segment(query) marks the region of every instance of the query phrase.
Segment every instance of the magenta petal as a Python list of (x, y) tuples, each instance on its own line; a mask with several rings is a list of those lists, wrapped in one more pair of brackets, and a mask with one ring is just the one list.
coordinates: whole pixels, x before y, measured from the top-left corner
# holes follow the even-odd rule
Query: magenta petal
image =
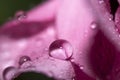
[[(114, 67), (114, 63), (116, 56), (117, 55), (115, 54), (120, 53), (116, 50), (119, 49), (119, 42), (120, 40), (118, 36), (119, 36), (119, 33), (116, 31), (115, 26), (115, 25), (112, 19), (112, 14), (111, 16), (109, 8), (110, 9), (108, 2), (108, 0), (98, 0), (100, 1), (94, 0), (87, 1), (83, 0), (80, 1), (78, 0), (70, 2), (66, 0), (66, 1), (63, 2), (62, 6), (58, 12), (57, 21), (58, 38), (60, 39), (64, 39), (68, 41), (73, 45), (74, 51), (73, 57), (75, 60), (74, 62), (80, 66), (81, 65), (85, 66), (84, 67), (83, 71), (90, 76), (94, 77), (95, 78), (97, 77), (101, 79), (106, 79), (106, 78), (112, 71), (113, 65)], [(94, 22), (94, 26), (92, 25)], [(79, 75), (79, 76), (83, 77), (80, 75)]]
[[(21, 71), (26, 71), (35, 69), (34, 70), (34, 71), (46, 74), (48, 76), (54, 77), (56, 79), (66, 79), (71, 80), (74, 75), (74, 71), (70, 62), (68, 61), (61, 60), (52, 58), (49, 55), (48, 47), (56, 38), (54, 29), (53, 22), (34, 22), (26, 23), (28, 22), (23, 23), (22, 21), (22, 23), (15, 25), (7, 27), (3, 27), (1, 30), (0, 35), (0, 53), (1, 57), (0, 61), (2, 61), (0, 67), (0, 72), (1, 70), (0, 77), (1, 79), (2, 77), (2, 72), (8, 67), (14, 66), (14, 67), (18, 68), (18, 72)], [(30, 57), (31, 61), (28, 61), (21, 65), (19, 65), (19, 61), (21, 56), (26, 56)], [(49, 36), (49, 41), (48, 39)], [(69, 71), (69, 75), (68, 73)], [(2, 78), (1, 80), (3, 80)]]
[[(53, 1), (49, 1), (37, 7), (26, 13), (26, 17), (20, 21), (15, 18), (15, 19), (4, 24), (0, 31), (0, 56), (1, 56), (0, 60), (2, 65), (0, 65), (0, 79), (3, 80), (2, 76), (5, 69), (11, 66), (15, 74), (16, 73), (17, 73), (31, 70), (45, 74), (48, 76), (53, 77), (56, 79), (69, 80), (75, 79), (76, 80), (91, 80), (98, 79), (107, 80), (105, 79), (111, 80), (120, 79), (116, 77), (119, 71), (119, 66), (120, 62), (119, 57), (119, 42), (120, 40), (118, 30), (116, 32), (115, 24), (110, 13), (110, 7), (109, 0), (88, 0), (90, 1), (84, 0), (75, 0), (71, 1), (67, 0), (59, 1), (61, 0), (55, 0)], [(54, 57), (48, 55), (50, 54), (49, 49), (50, 45), (56, 40), (60, 40), (59, 39), (67, 42), (71, 44), (70, 45), (69, 50), (73, 46), (73, 51), (69, 51), (71, 52), (70, 59), (66, 59), (65, 55), (60, 53), (61, 56), (57, 55), (57, 59), (56, 56), (56, 51)], [(119, 9), (118, 9), (115, 19), (119, 19)], [(60, 47), (61, 50), (62, 48), (59, 46), (57, 45), (57, 49)], [(120, 26), (116, 24), (118, 28)], [(62, 51), (65, 52), (70, 52), (68, 51)], [(23, 58), (22, 59), (23, 56), (27, 56)], [(117, 74), (116, 71), (116, 67), (117, 69)], [(67, 50), (69, 49), (65, 47)], [(11, 74), (8, 75), (12, 76)], [(51, 48), (54, 49), (56, 48)], [(20, 62), (21, 59), (21, 64)]]
[(46, 1), (48, 2), (41, 4), (43, 5), (38, 5), (40, 6), (36, 7), (28, 12), (28, 16), (27, 21), (46, 21), (47, 19), (47, 21), (51, 20), (55, 18), (55, 15), (57, 11), (59, 6), (60, 6), (61, 2), (62, 1), (56, 0), (52, 1)]
[[(68, 41), (72, 44), (74, 50), (73, 55), (73, 59), (74, 57), (75, 63), (76, 63), (80, 65), (84, 65), (85, 67), (86, 68), (82, 70), (88, 74), (93, 77), (94, 75), (91, 70), (88, 64), (87, 59), (88, 52), (92, 44), (93, 40), (93, 38), (98, 30), (98, 24), (96, 16), (95, 11), (91, 11), (95, 9), (90, 5), (92, 5), (91, 1), (89, 2), (90, 1), (81, 0), (71, 1), (65, 0), (60, 8), (58, 12), (57, 20), (57, 24), (58, 38), (60, 39), (64, 39)], [(79, 76), (81, 76), (80, 74)]]
[(76, 80), (81, 80), (79, 79), (86, 80), (96, 80), (92, 78), (82, 71), (79, 66), (74, 63), (72, 63), (72, 65), (74, 68), (76, 76), (73, 78)]
[(105, 36), (100, 30), (95, 37), (95, 40), (90, 50), (89, 56), (89, 60), (91, 64), (92, 68), (97, 76), (102, 80), (107, 79), (107, 76), (111, 73), (115, 62), (116, 56), (116, 55), (118, 52), (117, 50), (110, 41), (109, 38), (108, 40), (106, 36), (105, 38)]
[(120, 33), (120, 13), (119, 15), (120, 11), (120, 7), (118, 7), (118, 8), (115, 15), (115, 23), (118, 30)]
[[(56, 39), (56, 35), (55, 30), (54, 20), (56, 9), (58, 5), (58, 1), (49, 1), (49, 2), (42, 6), (45, 6), (43, 7), (39, 7), (34, 9), (27, 13), (27, 17), (21, 21), (14, 20), (4, 24), (0, 31), (0, 57), (1, 55), (0, 61), (2, 65), (0, 65), (0, 79), (3, 80), (3, 73), (6, 68), (10, 67), (14, 66), (13, 67), (17, 68), (16, 72), (14, 73), (18, 73), (26, 71), (33, 70), (36, 72), (39, 72), (51, 77), (53, 77), (56, 79), (62, 79), (69, 80), (73, 78), (75, 74), (72, 66), (70, 62), (68, 61), (61, 60), (57, 59), (55, 59), (49, 56), (49, 52), (48, 49), (50, 44)], [(30, 58), (30, 62), (29, 60), (21, 64), (23, 65), (19, 65), (19, 61), (22, 56), (27, 56)], [(10, 74), (8, 71), (9, 77), (13, 77), (14, 76)], [(48, 12), (49, 10), (49, 14)]]

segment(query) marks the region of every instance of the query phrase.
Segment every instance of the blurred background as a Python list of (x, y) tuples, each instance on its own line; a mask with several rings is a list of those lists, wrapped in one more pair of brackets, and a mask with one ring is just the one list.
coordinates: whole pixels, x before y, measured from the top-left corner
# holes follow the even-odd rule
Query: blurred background
[(21, 10), (26, 11), (41, 3), (46, 0), (0, 0), (0, 26), (2, 24), (6, 21), (12, 18), (17, 11)]

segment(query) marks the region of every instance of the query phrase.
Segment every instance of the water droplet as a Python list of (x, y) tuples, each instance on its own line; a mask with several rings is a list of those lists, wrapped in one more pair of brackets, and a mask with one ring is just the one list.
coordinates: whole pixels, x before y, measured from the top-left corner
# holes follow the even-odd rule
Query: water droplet
[(120, 34), (118, 36), (120, 39)]
[(70, 59), (73, 54), (73, 50), (72, 46), (68, 41), (61, 39), (57, 40), (56, 40), (53, 42), (52, 43), (49, 48), (49, 55), (52, 57), (63, 60), (67, 60)]
[(19, 65), (21, 65), (26, 62), (29, 61), (31, 61), (30, 57), (26, 56), (21, 56), (23, 57), (20, 57), (19, 61)]
[(119, 30), (116, 28), (115, 30), (118, 32)]
[(83, 70), (84, 68), (84, 66), (82, 65), (80, 65), (80, 69)]
[(91, 26), (92, 29), (96, 29), (97, 25), (94, 21), (93, 23), (92, 21)]
[(15, 15), (15, 20), (16, 18), (19, 22), (20, 21), (26, 18), (26, 13), (23, 11), (18, 11)]
[(17, 71), (17, 69), (16, 68), (11, 66), (12, 67), (7, 67), (3, 72), (3, 79), (6, 80), (10, 80), (15, 77), (15, 75)]
[(99, 0), (99, 4), (100, 4), (104, 3), (104, 0)]
[(73, 77), (72, 80), (75, 80), (75, 77)]
[(73, 58), (71, 58), (71, 62), (75, 62), (75, 59)]
[(109, 17), (110, 22), (112, 19), (113, 21), (113, 16), (111, 14)]

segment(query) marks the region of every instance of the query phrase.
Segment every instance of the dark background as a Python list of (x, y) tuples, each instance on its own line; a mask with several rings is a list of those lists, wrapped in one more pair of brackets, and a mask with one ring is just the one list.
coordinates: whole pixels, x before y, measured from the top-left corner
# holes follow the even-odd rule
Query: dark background
[(0, 26), (2, 24), (9, 19), (13, 17), (16, 12), (20, 10), (26, 11), (30, 9), (44, 1), (46, 0), (0, 0)]

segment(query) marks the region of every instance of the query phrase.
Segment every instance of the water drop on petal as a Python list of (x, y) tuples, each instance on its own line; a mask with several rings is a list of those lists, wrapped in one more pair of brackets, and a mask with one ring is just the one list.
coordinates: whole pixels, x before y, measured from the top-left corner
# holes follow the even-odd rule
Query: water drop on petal
[(17, 71), (17, 69), (16, 68), (11, 66), (12, 67), (7, 67), (3, 72), (3, 79), (6, 80), (11, 80), (14, 76), (15, 78), (15, 75)]
[(113, 16), (111, 14), (109, 17), (109, 21), (113, 20)]
[(70, 61), (72, 62), (75, 62), (75, 59), (73, 58), (72, 57)]
[(92, 22), (90, 27), (93, 29), (96, 29), (97, 28), (97, 24), (94, 22)]
[(58, 59), (65, 60), (70, 59), (73, 54), (73, 50), (72, 46), (68, 41), (61, 39), (57, 40), (54, 40), (56, 41), (52, 42), (49, 48), (49, 54), (50, 56)]
[(104, 3), (104, 0), (99, 0), (99, 4), (100, 4)]
[(20, 21), (26, 18), (26, 15), (24, 11), (18, 11), (15, 15), (15, 20), (16, 18), (19, 22)]
[(119, 30), (116, 28), (115, 30), (118, 32)]
[(72, 80), (75, 80), (75, 77), (73, 77)]
[(82, 65), (80, 65), (80, 69), (83, 70), (84, 68), (84, 66)]
[(23, 57), (20, 57), (19, 61), (19, 65), (21, 65), (26, 62), (29, 61), (31, 61), (30, 57), (26, 56), (21, 56)]

